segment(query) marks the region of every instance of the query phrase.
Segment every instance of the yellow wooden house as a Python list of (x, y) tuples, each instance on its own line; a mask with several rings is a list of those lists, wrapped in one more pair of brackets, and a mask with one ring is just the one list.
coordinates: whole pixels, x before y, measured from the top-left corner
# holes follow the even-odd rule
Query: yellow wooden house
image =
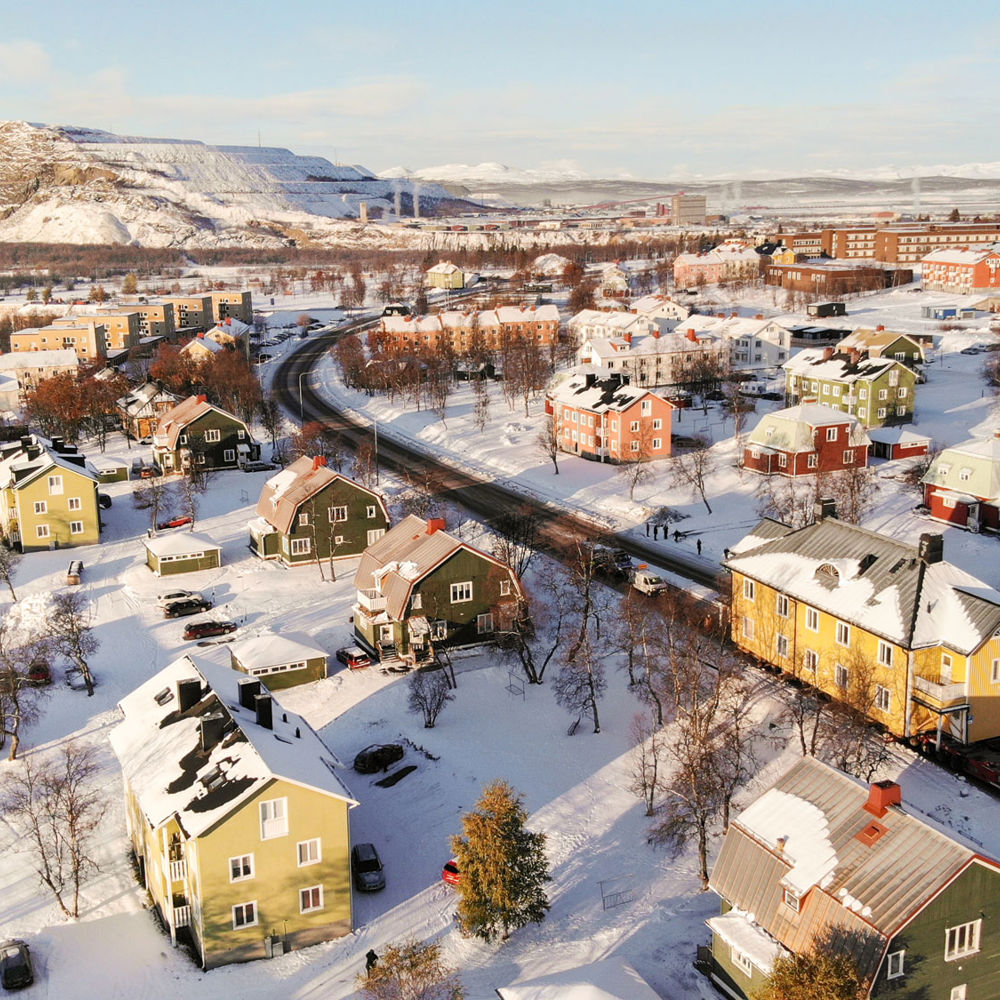
[(353, 928), (350, 865), (349, 809), (358, 804), (338, 777), (339, 762), (302, 717), (284, 709), (259, 681), (203, 656), (184, 656), (172, 663), (119, 702), (124, 719), (109, 735), (124, 775), (127, 830), (143, 881), (175, 945), (180, 941), (193, 947), (205, 969), (278, 954), (349, 934)]
[(945, 733), (964, 743), (1000, 736), (1000, 593), (944, 559), (942, 535), (922, 534), (917, 546), (836, 520), (831, 501), (820, 501), (815, 522), (798, 530), (768, 518), (761, 522), (729, 552), (725, 564), (732, 574), (732, 639), (742, 650), (836, 699), (849, 702), (898, 737)]
[(447, 261), (442, 261), (427, 270), (426, 275), (426, 284), (431, 287), (446, 289), (463, 289), (466, 285), (466, 274), (456, 265)]

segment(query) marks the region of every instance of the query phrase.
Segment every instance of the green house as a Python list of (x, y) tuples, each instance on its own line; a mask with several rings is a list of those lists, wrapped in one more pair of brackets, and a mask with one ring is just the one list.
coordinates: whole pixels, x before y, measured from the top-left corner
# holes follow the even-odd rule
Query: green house
[(163, 472), (182, 472), (193, 465), (210, 469), (234, 469), (259, 458), (261, 449), (244, 421), (207, 401), (204, 395), (188, 397), (159, 417), (153, 436), (153, 461)]
[(901, 786), (888, 780), (869, 786), (807, 756), (731, 822), (709, 882), (722, 899), (722, 914), (707, 921), (712, 934), (709, 975), (724, 995), (743, 1000), (765, 982), (778, 956), (823, 946), (848, 954), (866, 984), (866, 996), (905, 1000), (971, 1000), (995, 996), (1000, 969), (1000, 866), (903, 806)]
[(143, 541), (146, 552), (146, 564), (158, 576), (167, 576), (216, 568), (221, 565), (221, 547), (205, 535), (185, 530), (175, 530), (168, 533), (149, 537)]
[(905, 364), (890, 357), (872, 357), (854, 349), (839, 354), (832, 348), (810, 349), (800, 351), (784, 365), (788, 406), (814, 401), (854, 415), (865, 428), (908, 423), (913, 421), (917, 373)]
[(259, 679), (271, 690), (289, 687), (321, 679), (327, 677), (328, 659), (326, 652), (307, 636), (294, 633), (267, 633), (231, 644), (229, 649), (233, 669)]
[(443, 519), (426, 520), (411, 514), (363, 552), (355, 580), (357, 599), (353, 607), (356, 641), (382, 660), (397, 658), (412, 664), (432, 658), (435, 646), (468, 647), (492, 640), (494, 633), (494, 615), (500, 608), (515, 604), (521, 594), (520, 584), (512, 569), (497, 559), (446, 533)]
[(328, 468), (324, 457), (303, 456), (264, 483), (256, 509), (257, 516), (248, 523), (251, 551), (261, 558), (278, 560), (289, 566), (329, 560), (356, 557), (386, 533), (390, 519), (384, 499), (381, 495)]

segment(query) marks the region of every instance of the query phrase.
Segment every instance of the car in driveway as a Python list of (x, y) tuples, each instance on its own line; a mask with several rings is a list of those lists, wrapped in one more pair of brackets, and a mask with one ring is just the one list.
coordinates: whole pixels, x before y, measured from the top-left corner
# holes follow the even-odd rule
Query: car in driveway
[(385, 770), (390, 766), (403, 758), (405, 752), (403, 746), (398, 744), (376, 745), (366, 747), (356, 755), (353, 764), (354, 769), (360, 773), (373, 773)]
[(265, 461), (248, 461), (241, 466), (242, 470), (247, 473), (251, 473), (265, 471), (271, 471), (277, 467)]
[(342, 647), (336, 651), (336, 659), (351, 669), (358, 669), (370, 666), (371, 662), (370, 655), (358, 646)]
[(457, 886), (461, 878), (459, 869), (457, 859), (453, 857), (443, 866), (442, 875), (442, 880), (450, 885)]
[(13, 989), (25, 987), (31, 985), (34, 981), (33, 967), (29, 947), (22, 939), (10, 939), (0, 943), (0, 984), (5, 989)]
[(200, 613), (211, 609), (213, 603), (203, 598), (187, 598), (175, 601), (165, 605), (164, 610), (164, 618), (175, 618)]
[(176, 601), (180, 600), (189, 599), (202, 600), (203, 596), (201, 593), (184, 589), (175, 589), (157, 594), (157, 602), (160, 607), (164, 607)]
[(207, 620), (191, 623), (184, 628), (183, 636), (184, 640), (193, 640), (216, 636), (229, 634), (236, 631), (238, 626), (232, 621)]
[(112, 506), (112, 499), (108, 494), (102, 493), (98, 493), (98, 504), (101, 509), (110, 509)]
[(29, 684), (36, 687), (48, 686), (52, 684), (52, 672), (49, 664), (45, 659), (39, 658), (35, 658), (28, 667), (27, 678)]
[(178, 516), (156, 523), (157, 530), (165, 530), (177, 527), (188, 525), (192, 523), (192, 518), (189, 516)]
[(378, 891), (385, 888), (386, 882), (384, 869), (377, 850), (372, 843), (359, 843), (352, 848), (351, 861), (352, 874), (355, 888), (359, 891), (367, 892)]
[(146, 479), (147, 478), (152, 478), (160, 476), (159, 470), (154, 465), (147, 465), (143, 464), (139, 473), (140, 478)]

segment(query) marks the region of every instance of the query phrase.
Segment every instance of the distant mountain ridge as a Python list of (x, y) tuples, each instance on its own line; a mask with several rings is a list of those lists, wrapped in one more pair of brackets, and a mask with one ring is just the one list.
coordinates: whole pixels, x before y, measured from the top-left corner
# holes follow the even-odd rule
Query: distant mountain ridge
[(0, 242), (131, 243), (147, 246), (278, 246), (292, 242), (337, 242), (338, 227), (357, 219), (363, 201), (371, 214), (392, 211), (398, 191), (404, 214), (412, 214), (414, 192), (418, 192), (422, 212), (431, 215), (438, 206), (453, 210), (453, 197), (441, 187), (418, 179), (380, 178), (364, 167), (336, 165), (319, 156), (299, 156), (284, 148), (216, 146), (193, 140), (123, 136), (94, 129), (12, 121), (0, 122)]

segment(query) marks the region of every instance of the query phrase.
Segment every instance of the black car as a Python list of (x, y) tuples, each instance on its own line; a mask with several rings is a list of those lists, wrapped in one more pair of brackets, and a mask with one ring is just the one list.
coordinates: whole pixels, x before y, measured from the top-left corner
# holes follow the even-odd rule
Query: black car
[(164, 618), (173, 618), (195, 614), (206, 611), (211, 609), (212, 605), (211, 601), (204, 599), (188, 598), (171, 602), (164, 607)]
[(29, 986), (33, 983), (34, 979), (29, 947), (23, 940), (11, 939), (0, 943), (0, 984), (5, 989), (11, 989)]
[(112, 500), (110, 496), (104, 493), (98, 493), (98, 503), (100, 508), (105, 509), (111, 508), (112, 504)]
[(386, 745), (372, 745), (362, 750), (356, 755), (353, 765), (354, 769), (360, 773), (373, 773), (387, 769), (393, 764), (401, 760), (404, 755), (404, 748), (398, 744), (390, 744)]
[(370, 843), (359, 843), (352, 848), (351, 863), (354, 885), (357, 890), (365, 892), (378, 891), (384, 889), (386, 884), (384, 869), (376, 848)]

